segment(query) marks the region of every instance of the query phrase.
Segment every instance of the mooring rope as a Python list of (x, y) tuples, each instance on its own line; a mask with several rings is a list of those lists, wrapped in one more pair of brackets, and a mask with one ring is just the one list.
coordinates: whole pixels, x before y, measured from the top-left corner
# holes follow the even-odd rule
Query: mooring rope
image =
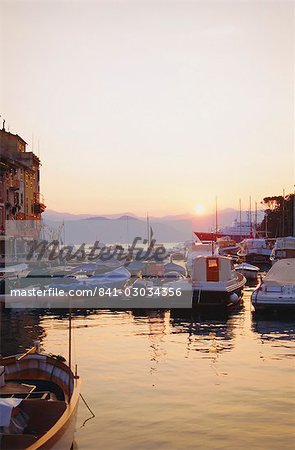
[(95, 414), (94, 413), (89, 406), (82, 394), (80, 392), (80, 396), (85, 405), (91, 414), (92, 416), (86, 419), (80, 427), (81, 428), (85, 426), (86, 422), (90, 420), (95, 417)]

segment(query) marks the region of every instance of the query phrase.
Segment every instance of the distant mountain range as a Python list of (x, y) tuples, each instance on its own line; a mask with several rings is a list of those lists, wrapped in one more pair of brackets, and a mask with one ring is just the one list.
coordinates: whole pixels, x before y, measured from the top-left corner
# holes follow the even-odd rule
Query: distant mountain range
[(55, 220), (76, 220), (94, 218), (101, 218), (116, 219), (123, 216), (136, 217), (138, 217), (136, 215), (128, 212), (119, 214), (93, 215), (95, 214), (74, 214), (70, 213), (60, 212), (53, 210), (48, 209), (43, 213), (43, 217), (44, 219)]
[[(129, 218), (141, 220), (146, 220), (146, 217), (141, 217), (129, 212), (118, 213), (114, 214), (102, 214), (98, 215), (92, 214), (75, 214), (55, 211), (53, 210), (47, 209), (42, 216), (44, 219), (61, 221), (66, 220), (96, 219), (124, 219)], [(184, 213), (182, 214), (161, 216), (163, 217), (150, 216), (150, 220), (162, 220), (167, 221), (184, 220), (201, 221), (205, 220), (206, 223), (209, 219), (210, 223), (213, 217), (215, 221), (215, 213), (206, 214), (198, 216), (194, 214), (188, 213)], [(237, 218), (239, 214), (237, 210), (231, 208), (227, 208), (219, 211), (218, 216), (221, 221), (223, 226), (228, 225), (235, 219)], [(243, 212), (243, 219), (246, 213), (246, 212)], [(223, 222), (230, 220), (230, 222), (223, 223)]]
[[(48, 230), (57, 230), (64, 221), (64, 229), (62, 233), (62, 239), (68, 244), (77, 243), (92, 243), (97, 240), (103, 243), (131, 243), (135, 237), (147, 238), (147, 225), (146, 218), (140, 217), (128, 212), (127, 213), (99, 215), (87, 214), (76, 214), (64, 213), (51, 210), (46, 210), (42, 217), (47, 225)], [(205, 214), (201, 216), (190, 214), (182, 214), (178, 215), (170, 215), (162, 217), (150, 217), (150, 224), (152, 228), (153, 237), (158, 242), (179, 242), (191, 239), (193, 235), (193, 231), (212, 231), (215, 227), (215, 214)], [(225, 209), (218, 212), (218, 227), (231, 225), (234, 220), (238, 218), (239, 212), (234, 209)], [(247, 213), (243, 211), (242, 216), (243, 221), (247, 219)], [(262, 219), (260, 212), (258, 220)]]

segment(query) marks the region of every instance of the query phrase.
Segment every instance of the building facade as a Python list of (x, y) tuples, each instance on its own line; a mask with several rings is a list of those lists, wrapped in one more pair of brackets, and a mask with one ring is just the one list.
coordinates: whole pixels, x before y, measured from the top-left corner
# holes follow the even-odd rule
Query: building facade
[(40, 191), (40, 169), (41, 163), (38, 157), (32, 152), (27, 151), (27, 143), (19, 136), (6, 131), (4, 126), (5, 122), (3, 122), (3, 126), (0, 132), (0, 235), (5, 235), (5, 220), (40, 220), (42, 212), (46, 209), (43, 197)]

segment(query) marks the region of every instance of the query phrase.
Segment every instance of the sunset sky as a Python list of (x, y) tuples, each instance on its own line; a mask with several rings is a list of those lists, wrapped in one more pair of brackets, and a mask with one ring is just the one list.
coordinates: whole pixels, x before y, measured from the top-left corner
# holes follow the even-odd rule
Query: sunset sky
[(280, 1), (216, 2), (124, 1), (1, 1), (1, 65), (0, 112), (11, 132), (21, 135), (38, 155), (38, 140), (42, 165), (42, 189), (48, 208), (72, 213), (108, 213), (128, 211), (142, 215), (147, 211), (155, 215), (212, 210), (217, 193), (219, 207), (238, 207), (239, 197), (247, 208), (249, 196), (258, 201), (268, 195), (294, 191), (294, 2)]

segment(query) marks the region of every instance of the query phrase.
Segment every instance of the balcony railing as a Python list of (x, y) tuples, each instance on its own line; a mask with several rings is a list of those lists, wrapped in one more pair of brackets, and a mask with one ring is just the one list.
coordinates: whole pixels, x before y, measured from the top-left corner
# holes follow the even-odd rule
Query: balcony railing
[(36, 203), (40, 203), (45, 204), (45, 200), (43, 195), (40, 193), (35, 193), (34, 196), (34, 202)]
[(35, 193), (34, 196), (34, 204), (33, 206), (34, 214), (40, 214), (44, 212), (46, 208), (44, 197), (41, 193)]

